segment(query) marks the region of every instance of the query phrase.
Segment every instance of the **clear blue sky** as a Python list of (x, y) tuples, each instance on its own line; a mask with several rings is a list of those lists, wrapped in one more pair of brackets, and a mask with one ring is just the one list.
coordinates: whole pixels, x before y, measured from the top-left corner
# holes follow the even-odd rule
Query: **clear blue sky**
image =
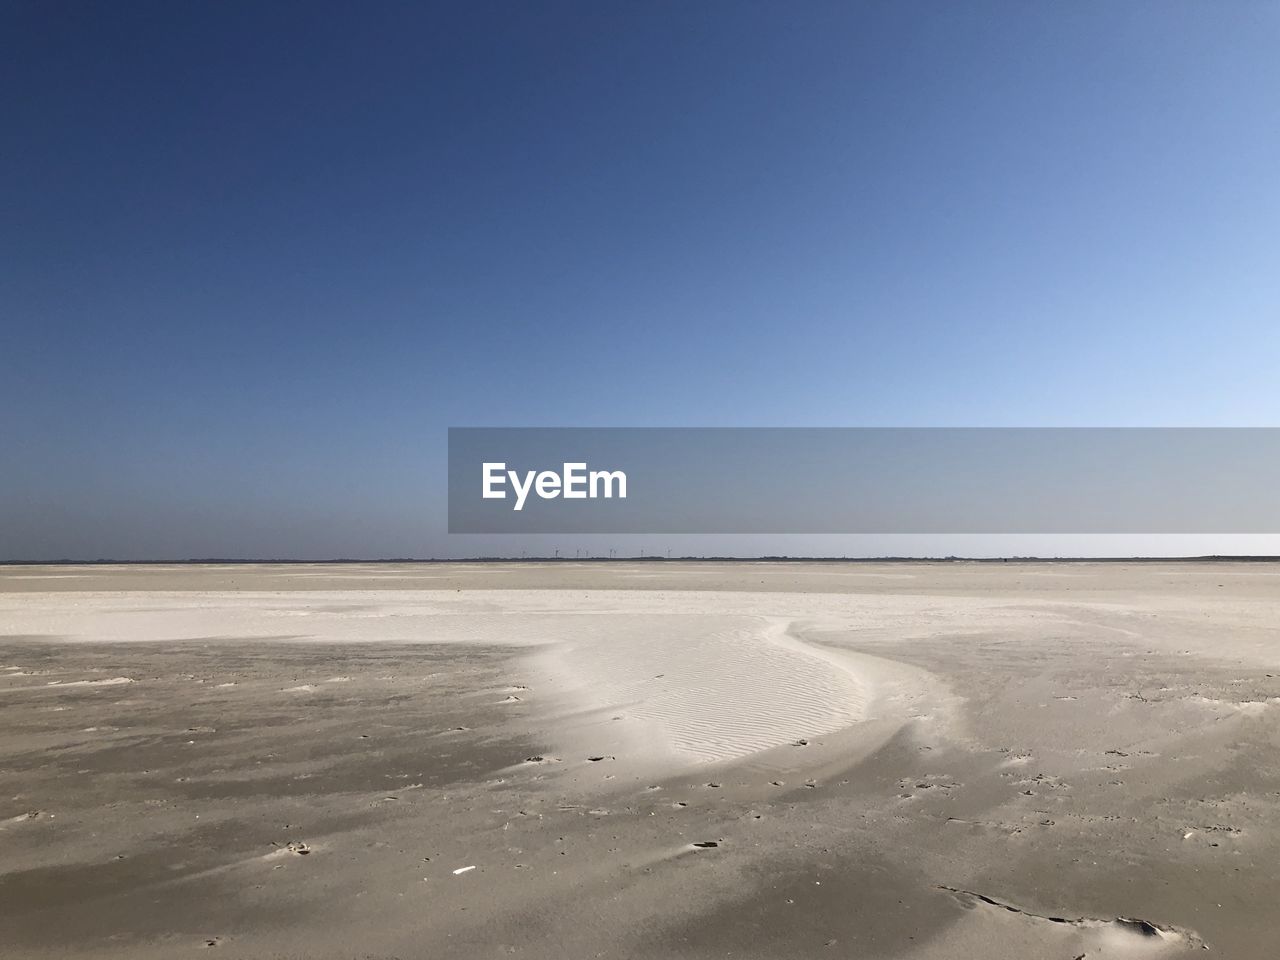
[(575, 3), (570, 4), (8, 3), (0, 17), (4, 150), (0, 152), (0, 558), (460, 555), (523, 545), (444, 535), (445, 427), (455, 425), (1280, 425), (1280, 4), (1267, 2)]

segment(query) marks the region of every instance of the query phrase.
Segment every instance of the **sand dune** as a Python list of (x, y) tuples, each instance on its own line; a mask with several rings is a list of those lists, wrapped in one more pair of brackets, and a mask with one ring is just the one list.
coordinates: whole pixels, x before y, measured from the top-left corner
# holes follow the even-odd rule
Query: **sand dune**
[(571, 628), (577, 638), (555, 645), (551, 669), (572, 679), (571, 691), (589, 708), (607, 709), (648, 727), (648, 735), (682, 760), (704, 762), (729, 760), (800, 739), (835, 731), (864, 717), (870, 681), (859, 678), (854, 664), (821, 654), (788, 636), (789, 622), (782, 619), (670, 614), (635, 614), (620, 622), (598, 617), (578, 618)]

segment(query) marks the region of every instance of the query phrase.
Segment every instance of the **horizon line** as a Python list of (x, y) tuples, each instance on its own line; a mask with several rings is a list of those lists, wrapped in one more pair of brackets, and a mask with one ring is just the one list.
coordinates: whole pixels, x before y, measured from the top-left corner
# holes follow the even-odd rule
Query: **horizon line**
[(83, 560), (64, 558), (49, 560), (0, 560), (0, 567), (19, 566), (137, 566), (160, 565), (292, 565), (502, 563), (753, 562), (792, 563), (1099, 563), (1280, 562), (1280, 555), (1260, 554), (1176, 556), (1023, 556), (1019, 555), (979, 557), (951, 555), (939, 556), (890, 555), (870, 557), (782, 555), (737, 556), (711, 555), (600, 557), (523, 556), (519, 557), (495, 555), (470, 557), (420, 558), (413, 557), (300, 559), (296, 558), (206, 558), (121, 560), (106, 558)]

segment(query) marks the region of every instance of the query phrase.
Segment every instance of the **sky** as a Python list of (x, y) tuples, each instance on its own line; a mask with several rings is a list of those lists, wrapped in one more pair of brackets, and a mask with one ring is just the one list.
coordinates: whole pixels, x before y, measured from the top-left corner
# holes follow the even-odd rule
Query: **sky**
[[(0, 559), (463, 556), (605, 549), (541, 539), (448, 536), (445, 526), (446, 428), (457, 426), (1277, 426), (1280, 415), (1280, 4), (1181, 2), (582, 3), (521, 4), (6, 3), (0, 15), (0, 122), (0, 450)], [(1072, 538), (720, 538), (641, 544), (651, 553), (1073, 553), (1083, 546)], [(1280, 539), (1096, 540), (1085, 553), (1280, 552)]]

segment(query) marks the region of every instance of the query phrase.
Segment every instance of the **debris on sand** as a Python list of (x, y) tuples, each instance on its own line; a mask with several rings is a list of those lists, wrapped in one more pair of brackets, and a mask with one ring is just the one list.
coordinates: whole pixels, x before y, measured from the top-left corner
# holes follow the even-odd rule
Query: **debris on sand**
[(1183, 944), (1188, 946), (1208, 949), (1203, 940), (1191, 931), (1170, 926), (1161, 926), (1145, 919), (1122, 916), (1110, 917), (1073, 917), (1038, 914), (999, 899), (981, 893), (939, 884), (938, 889), (948, 892), (963, 901), (976, 902), (998, 908), (1012, 914), (1020, 915), (1034, 922), (1045, 922), (1095, 930), (1110, 930), (1145, 939), (1153, 939)]

